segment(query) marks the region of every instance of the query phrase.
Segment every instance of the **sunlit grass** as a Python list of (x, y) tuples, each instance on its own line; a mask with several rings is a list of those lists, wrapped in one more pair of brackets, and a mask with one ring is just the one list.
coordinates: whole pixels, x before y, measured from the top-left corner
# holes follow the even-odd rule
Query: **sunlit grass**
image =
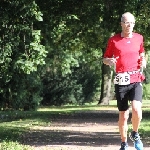
[(17, 142), (13, 142), (9, 141), (10, 142), (5, 141), (4, 142), (0, 144), (0, 150), (33, 150), (33, 148), (31, 147), (26, 145), (22, 145)]

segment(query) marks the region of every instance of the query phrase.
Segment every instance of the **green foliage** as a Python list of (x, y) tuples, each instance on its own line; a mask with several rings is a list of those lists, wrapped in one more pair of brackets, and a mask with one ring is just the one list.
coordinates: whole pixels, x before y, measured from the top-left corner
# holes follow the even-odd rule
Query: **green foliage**
[[(18, 0), (11, 1), (5, 0), (7, 1), (0, 1), (0, 8), (1, 6), (0, 13), (1, 13), (0, 20), (0, 66), (0, 90), (1, 108), (5, 109), (9, 108), (16, 109), (22, 109), (26, 103), (26, 100), (30, 102), (29, 106), (33, 108), (34, 104), (36, 107), (39, 103), (38, 91), (31, 91), (36, 84), (32, 85), (33, 81), (32, 83), (30, 79), (30, 85), (28, 82), (29, 78), (27, 74), (31, 74), (31, 78), (35, 77), (30, 73), (37, 71), (39, 66), (45, 64), (46, 51), (44, 46), (42, 45), (40, 40), (41, 38), (40, 34), (40, 30), (34, 30), (34, 23), (37, 21), (42, 21), (42, 14), (39, 9), (35, 1), (25, 0), (18, 1)], [(28, 83), (28, 87), (27, 88), (26, 83)], [(37, 92), (34, 95), (33, 92)]]
[[(108, 38), (115, 33), (120, 31), (119, 24), (121, 15), (126, 11), (133, 13), (138, 19), (140, 12), (138, 8), (141, 8), (144, 3), (140, 1), (113, 1), (109, 0), (107, 1), (103, 0), (85, 1), (78, 0), (62, 1), (56, 0), (46, 1), (46, 0), (42, 2), (38, 0), (37, 3), (39, 6), (43, 15), (45, 21), (42, 25), (38, 23), (37, 27), (41, 28), (41, 32), (43, 37), (42, 41), (45, 46), (46, 50), (48, 51), (46, 68), (44, 70), (42, 76), (44, 84), (44, 88), (43, 93), (44, 99), (43, 103), (47, 103), (57, 105), (68, 103), (81, 103), (90, 100), (96, 99), (94, 93), (100, 92), (101, 74), (101, 58), (107, 42)], [(139, 22), (137, 21), (138, 26), (134, 29), (138, 31)], [(141, 27), (139, 28), (143, 31)]]
[(138, 5), (139, 9), (138, 11), (137, 9), (138, 12), (136, 16), (136, 20), (137, 24), (136, 26), (136, 30), (141, 33), (144, 37), (144, 42), (145, 50), (148, 51), (149, 51), (150, 47), (150, 41), (149, 43), (150, 39), (150, 32), (149, 34), (150, 27), (150, 23), (149, 25), (150, 18), (149, 20), (150, 16), (150, 8), (149, 10), (150, 2), (148, 1), (144, 1)]
[(36, 30), (32, 31), (32, 40), (34, 41), (30, 41), (30, 44), (28, 45), (26, 45), (25, 53), (24, 53), (20, 56), (18, 61), (16, 61), (14, 68), (23, 71), (25, 73), (29, 74), (34, 71), (38, 71), (37, 70), (38, 65), (42, 65), (45, 64), (45, 60), (44, 59), (46, 56), (46, 52), (43, 45), (40, 45), (40, 30)]
[(27, 110), (34, 110), (39, 106), (42, 99), (41, 92), (42, 94), (42, 86), (43, 88), (39, 75), (35, 73), (33, 73), (30, 75), (25, 76), (24, 80), (22, 80), (19, 82), (15, 81), (17, 82), (17, 85), (15, 91), (17, 88), (17, 92), (13, 91), (14, 94), (11, 102), (12, 107), (18, 110), (18, 109)]
[[(102, 78), (102, 72), (101, 68), (102, 62), (102, 56), (105, 49), (108, 38), (115, 33), (120, 31), (119, 25), (121, 14), (128, 10), (136, 16), (136, 22), (135, 31), (142, 33), (145, 38), (146, 51), (149, 51), (149, 2), (141, 0), (117, 1), (113, 0), (95, 0), (91, 1), (75, 0), (52, 0), (48, 1), (32, 0), (14, 0), (12, 1), (6, 0), (0, 2), (0, 14), (1, 12), (0, 21), (0, 71), (0, 104), (3, 109), (9, 108), (30, 110), (28, 109), (35, 109), (42, 102), (42, 104), (60, 105), (69, 103), (76, 104), (82, 104), (90, 101), (97, 100), (97, 93), (100, 93), (100, 85)], [(148, 81), (149, 72), (147, 68), (145, 73)]]
[[(48, 21), (41, 25), (39, 23), (37, 26), (42, 29), (41, 32), (44, 37), (42, 41), (46, 47), (45, 47), (48, 52), (46, 68), (43, 72), (42, 76), (44, 84), (43, 95), (44, 97), (43, 104), (59, 105), (69, 103), (77, 104), (81, 104), (94, 99), (96, 93), (100, 83), (101, 74), (100, 65), (100, 61), (102, 54), (101, 48), (103, 41), (102, 35), (101, 28), (99, 24), (99, 16), (98, 12), (101, 12), (101, 1), (92, 2), (91, 6), (91, 2), (75, 1), (56, 1), (52, 0), (51, 2), (43, 1), (43, 3), (37, 1), (40, 7), (43, 14), (43, 18)], [(97, 11), (95, 16), (94, 12), (95, 8)]]
[[(146, 66), (147, 67), (143, 69), (143, 72), (146, 78), (144, 82), (145, 84), (149, 84), (150, 82), (150, 62), (149, 58), (148, 58)], [(148, 48), (146, 53), (148, 53), (146, 55), (148, 56), (150, 53), (150, 51), (148, 51)]]
[[(72, 68), (72, 73), (65, 77), (62, 76), (57, 74), (57, 76), (51, 76), (50, 72), (46, 74), (45, 78), (43, 80), (44, 87), (43, 91), (43, 95), (44, 97), (42, 103), (44, 105), (55, 105), (74, 104), (83, 104), (87, 102), (91, 102), (94, 101), (99, 87), (100, 86), (100, 82), (99, 81), (101, 77), (98, 73), (100, 71), (94, 72), (95, 71), (94, 67), (93, 69), (88, 68), (88, 64), (87, 66), (80, 68)], [(88, 69), (88, 73), (87, 71)]]

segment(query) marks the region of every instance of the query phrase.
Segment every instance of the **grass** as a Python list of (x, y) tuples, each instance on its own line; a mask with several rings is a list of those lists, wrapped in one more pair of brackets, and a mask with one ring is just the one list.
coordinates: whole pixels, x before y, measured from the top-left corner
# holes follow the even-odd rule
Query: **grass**
[(0, 149), (3, 150), (33, 150), (33, 148), (29, 146), (19, 144), (18, 142), (9, 142), (11, 141), (7, 142), (5, 141), (0, 145)]
[[(20, 144), (21, 142), (21, 138), (23, 134), (24, 133), (30, 129), (35, 126), (50, 126), (51, 124), (51, 118), (57, 118), (58, 116), (63, 114), (68, 115), (73, 113), (77, 111), (103, 110), (112, 109), (116, 109), (116, 101), (112, 99), (109, 106), (100, 106), (96, 104), (98, 103), (92, 104), (87, 104), (83, 106), (73, 106), (53, 107), (42, 107), (40, 108), (36, 111), (30, 111), (26, 112), (20, 111), (1, 111), (0, 114), (0, 142), (1, 144), (0, 149), (3, 150), (32, 150), (32, 147)], [(146, 137), (146, 138), (150, 137), (150, 100), (144, 100), (143, 103), (143, 119), (141, 123), (140, 130), (141, 134), (142, 132), (142, 137)], [(130, 130), (131, 126), (129, 126)]]

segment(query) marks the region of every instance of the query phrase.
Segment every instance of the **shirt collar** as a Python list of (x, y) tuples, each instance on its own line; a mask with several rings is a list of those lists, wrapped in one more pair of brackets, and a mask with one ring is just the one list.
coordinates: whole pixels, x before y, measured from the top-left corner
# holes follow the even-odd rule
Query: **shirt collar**
[[(133, 33), (131, 34), (130, 35), (128, 38), (132, 38), (133, 37)], [(121, 37), (124, 37), (122, 31), (121, 33)]]

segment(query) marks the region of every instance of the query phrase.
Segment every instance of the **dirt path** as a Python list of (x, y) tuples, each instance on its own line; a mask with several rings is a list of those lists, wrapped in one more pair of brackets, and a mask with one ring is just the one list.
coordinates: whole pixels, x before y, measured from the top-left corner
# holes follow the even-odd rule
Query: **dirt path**
[[(120, 137), (118, 131), (117, 123), (118, 117), (118, 111), (114, 110), (102, 110), (98, 111), (91, 111), (83, 112), (81, 111), (76, 113), (72, 115), (62, 115), (58, 117), (53, 119), (51, 125), (47, 127), (35, 127), (31, 129), (31, 132), (26, 134), (24, 139), (25, 143), (23, 144), (31, 145), (36, 150), (119, 150), (120, 146)], [(131, 141), (132, 140), (128, 140), (129, 144), (129, 150), (135, 150)], [(148, 144), (144, 143), (144, 150), (150, 150), (150, 144), (148, 147)]]

